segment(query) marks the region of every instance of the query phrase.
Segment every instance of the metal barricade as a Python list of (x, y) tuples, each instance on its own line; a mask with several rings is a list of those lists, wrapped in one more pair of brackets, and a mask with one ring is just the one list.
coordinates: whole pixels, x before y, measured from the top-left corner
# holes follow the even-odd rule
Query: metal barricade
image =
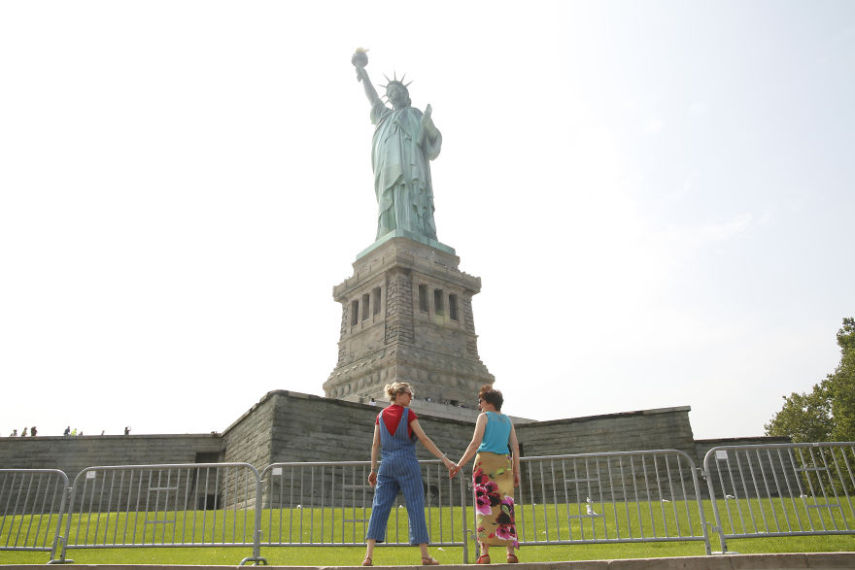
[(525, 457), (521, 458), (521, 484), (517, 491), (515, 510), (517, 536), (522, 545), (688, 541), (703, 541), (708, 555), (710, 551), (709, 536), (702, 503), (697, 469), (692, 459), (681, 450), (661, 450), (593, 453), (552, 456)]
[(65, 534), (65, 543), (59, 561), (66, 562), (66, 549), (81, 548), (174, 547), (179, 546), (253, 546), (253, 556), (245, 558), (241, 563), (260, 561), (255, 511), (260, 489), (258, 471), (247, 463), (202, 463), (196, 464), (176, 464), (90, 467), (80, 472), (75, 479), (71, 490)]
[(715, 520), (715, 531), (719, 533), (722, 552), (727, 552), (726, 539), (804, 535), (855, 534), (855, 512), (852, 498), (855, 493), (855, 442), (818, 443), (722, 446), (712, 448), (705, 454), (704, 467)]
[[(261, 493), (264, 508), (259, 510), (260, 516), (259, 525), (268, 530), (260, 543), (265, 546), (363, 546), (368, 525), (374, 490), (367, 482), (370, 466), (369, 461), (350, 461), (346, 462), (311, 462), (275, 463), (264, 469), (261, 475)], [(429, 460), (420, 462), (425, 493), (425, 515), (432, 546), (463, 546), (464, 563), (468, 555), (467, 532), (467, 503), (469, 499), (464, 478), (449, 479), (448, 472), (438, 460)], [(400, 494), (389, 517), (386, 540), (382, 546), (408, 545), (408, 521), (404, 503)]]
[(68, 478), (64, 472), (51, 469), (0, 469), (0, 550), (37, 551), (50, 551), (52, 561), (55, 557), (57, 545), (60, 539), (60, 531), (68, 488)]
[[(276, 463), (259, 472), (247, 463), (222, 463), (88, 467), (79, 473), (71, 486), (62, 470), (0, 469), (0, 550), (51, 551), (51, 562), (65, 562), (68, 549), (153, 547), (252, 546), (252, 555), (240, 562), (266, 562), (260, 555), (260, 546), (363, 546), (374, 492), (367, 482), (370, 461)], [(521, 458), (521, 486), (516, 489), (514, 512), (517, 536), (522, 545), (683, 541), (703, 541), (708, 554), (712, 552), (697, 469), (690, 456), (679, 450), (653, 450), (528, 457)], [(706, 453), (703, 470), (722, 551), (727, 552), (726, 539), (803, 535), (855, 534), (855, 442), (721, 446)], [(462, 474), (452, 481), (439, 460), (420, 461), (425, 492), (425, 515), (433, 545), (463, 547), (463, 563), (468, 562), (469, 541), (475, 537), (468, 505), (473, 501), (471, 479)], [(408, 545), (408, 520), (400, 497), (389, 519), (386, 546)]]

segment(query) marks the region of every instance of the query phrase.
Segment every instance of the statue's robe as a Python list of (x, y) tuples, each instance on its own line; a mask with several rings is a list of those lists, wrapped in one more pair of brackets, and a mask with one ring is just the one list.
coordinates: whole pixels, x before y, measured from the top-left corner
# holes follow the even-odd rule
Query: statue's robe
[(377, 126), (373, 137), (372, 162), (375, 178), (375, 190), (378, 203), (378, 222), (377, 239), (394, 230), (406, 230), (436, 241), (436, 232), (433, 215), (434, 207), (429, 161), (437, 157), (441, 147), (441, 134), (437, 131), (434, 137), (429, 137), (422, 127), (422, 111), (412, 107), (393, 110), (378, 102), (372, 107), (371, 120)]

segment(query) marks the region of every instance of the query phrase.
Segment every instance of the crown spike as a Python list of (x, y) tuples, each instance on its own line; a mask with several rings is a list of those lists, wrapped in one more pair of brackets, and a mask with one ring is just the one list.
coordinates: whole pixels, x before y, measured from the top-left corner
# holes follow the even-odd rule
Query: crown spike
[(412, 84), (412, 81), (404, 83), (407, 74), (403, 74), (401, 78), (398, 80), (396, 71), (393, 71), (393, 77), (390, 79), (387, 75), (383, 74), (387, 82), (386, 84), (378, 84), (381, 88), (386, 89), (392, 84), (396, 84), (400, 85), (405, 88)]

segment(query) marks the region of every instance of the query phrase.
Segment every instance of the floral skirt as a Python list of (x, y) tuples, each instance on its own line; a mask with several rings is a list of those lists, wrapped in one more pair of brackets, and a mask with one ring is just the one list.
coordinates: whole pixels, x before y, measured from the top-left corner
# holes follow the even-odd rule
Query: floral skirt
[(519, 546), (515, 527), (513, 490), (514, 485), (512, 462), (510, 455), (487, 452), (481, 452), (476, 455), (473, 472), (473, 483), (476, 506), (476, 525), (478, 541), (489, 546), (511, 544), (515, 547)]

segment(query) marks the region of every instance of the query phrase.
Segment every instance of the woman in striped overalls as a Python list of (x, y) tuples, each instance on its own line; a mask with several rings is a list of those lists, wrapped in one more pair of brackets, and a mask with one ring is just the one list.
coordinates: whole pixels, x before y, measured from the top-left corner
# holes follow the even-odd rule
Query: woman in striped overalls
[[(414, 412), (409, 407), (413, 394), (410, 384), (403, 382), (396, 382), (385, 387), (386, 392), (392, 404), (379, 413), (376, 420), (371, 455), (371, 471), (367, 480), (371, 486), (376, 486), (366, 539), (367, 549), (362, 565), (370, 567), (373, 563), (373, 554), (376, 543), (384, 541), (390, 510), (399, 490), (404, 494), (409, 522), (409, 543), (420, 547), (423, 566), (440, 564), (428, 553), (427, 545), (429, 538), (424, 515), (424, 491), (420, 469), (415, 453), (415, 438), (419, 439), (429, 452), (441, 459), (449, 471), (455, 466), (424, 432), (420, 426)], [(378, 473), (377, 465), (382, 446), (382, 462)]]

